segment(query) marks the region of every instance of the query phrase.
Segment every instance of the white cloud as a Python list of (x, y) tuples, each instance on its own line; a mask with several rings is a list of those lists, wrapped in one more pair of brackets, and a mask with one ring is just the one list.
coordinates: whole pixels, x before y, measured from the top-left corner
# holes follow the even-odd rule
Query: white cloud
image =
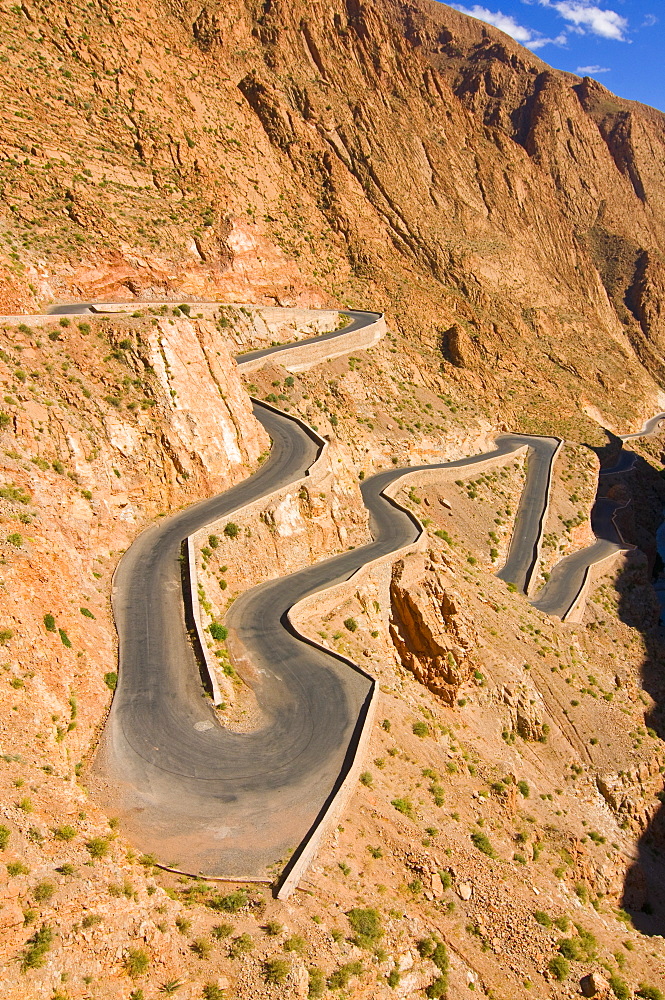
[(651, 27), (658, 23), (659, 19), (653, 14), (650, 13), (645, 15), (645, 18), (642, 27)]
[(566, 32), (564, 31), (554, 38), (540, 37), (526, 43), (526, 47), (534, 51), (539, 49), (546, 45), (551, 44), (559, 46), (565, 46), (568, 40)]
[(604, 38), (619, 41), (628, 41), (626, 34), (629, 24), (627, 19), (615, 11), (607, 9), (602, 9), (587, 0), (538, 0), (540, 5), (554, 10), (565, 20), (581, 33), (589, 32)]
[(494, 12), (476, 3), (470, 8), (458, 3), (450, 3), (452, 7), (463, 13), (490, 24), (498, 28), (520, 43), (525, 44), (537, 40), (537, 33), (525, 26), (520, 25), (511, 15), (504, 14), (500, 11)]
[(578, 75), (585, 76), (593, 76), (611, 71), (611, 68), (603, 67), (596, 65), (592, 65), (590, 66), (583, 66), (577, 67), (576, 72)]
[(520, 43), (533, 50), (537, 50), (548, 44), (565, 45), (567, 37), (564, 31), (555, 38), (545, 38), (538, 32), (517, 22), (515, 18), (500, 11), (492, 11), (478, 3), (468, 7), (459, 3), (448, 4), (461, 12), (498, 28)]

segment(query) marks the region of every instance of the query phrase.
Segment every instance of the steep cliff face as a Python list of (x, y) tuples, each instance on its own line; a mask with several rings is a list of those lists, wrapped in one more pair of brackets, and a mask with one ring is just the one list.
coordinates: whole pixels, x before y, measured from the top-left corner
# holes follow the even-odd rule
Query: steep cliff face
[(335, 300), (383, 306), (404, 333), (433, 347), (455, 323), (466, 349), (443, 371), (510, 421), (524, 420), (537, 395), (556, 396), (559, 422), (588, 435), (580, 398), (629, 422), (654, 404), (665, 375), (658, 339), (662, 294), (658, 260), (664, 232), (663, 115), (615, 97), (595, 82), (555, 71), (501, 33), (438, 3), (265, 2), (160, 2), (158, 17), (146, 19), (141, 0), (80, 11), (73, 0), (57, 5), (28, 0), (1, 12), (6, 39), (15, 38), (30, 72), (19, 73), (14, 51), (7, 50), (5, 110), (0, 119), (0, 206), (6, 218), (2, 294), (7, 311), (62, 296), (192, 295), (321, 304)]

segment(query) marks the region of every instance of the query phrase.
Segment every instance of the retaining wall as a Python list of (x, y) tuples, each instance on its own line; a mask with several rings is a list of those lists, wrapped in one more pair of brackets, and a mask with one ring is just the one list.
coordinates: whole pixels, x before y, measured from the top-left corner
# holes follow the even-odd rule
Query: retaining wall
[(199, 648), (194, 650), (209, 679), (209, 690), (215, 705), (221, 704), (222, 698), (216, 674), (213, 658), (208, 647), (201, 620), (194, 536), (188, 536), (183, 544), (186, 567), (186, 579), (188, 592), (185, 596), (185, 612), (186, 624), (194, 630)]
[(586, 569), (581, 586), (572, 604), (562, 617), (562, 621), (574, 624), (579, 624), (583, 618), (588, 595), (590, 591), (600, 579), (613, 569), (625, 564), (634, 548), (623, 548), (611, 553), (591, 564)]
[(274, 353), (243, 361), (242, 356), (237, 359), (238, 368), (244, 374), (257, 370), (273, 362), (292, 372), (304, 371), (318, 364), (360, 349), (366, 349), (378, 342), (386, 331), (385, 319), (382, 315), (377, 321), (346, 333), (342, 330), (333, 338), (322, 341), (313, 341), (297, 342), (282, 349), (276, 349)]

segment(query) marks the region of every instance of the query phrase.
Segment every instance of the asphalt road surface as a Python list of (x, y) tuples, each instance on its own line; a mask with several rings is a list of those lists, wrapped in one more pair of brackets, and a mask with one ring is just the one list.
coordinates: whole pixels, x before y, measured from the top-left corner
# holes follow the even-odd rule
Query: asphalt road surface
[[(589, 567), (605, 557), (626, 547), (614, 521), (614, 514), (622, 505), (606, 497), (598, 496), (591, 511), (591, 525), (596, 541), (589, 546), (564, 558), (553, 568), (548, 581), (533, 601), (535, 607), (547, 614), (557, 616), (563, 619), (575, 603)], [(636, 460), (635, 454), (623, 448), (613, 464), (600, 469), (599, 477), (631, 472)], [(641, 431), (619, 437), (624, 442), (658, 433), (665, 422), (665, 413), (661, 412), (645, 422)]]
[(496, 575), (507, 583), (513, 583), (523, 593), (527, 594), (538, 564), (543, 520), (547, 506), (551, 481), (553, 459), (561, 442), (556, 438), (524, 436), (521, 440), (529, 445), (525, 486), (520, 501), (506, 563)]
[(282, 351), (292, 351), (294, 347), (299, 347), (314, 343), (324, 343), (334, 339), (342, 334), (347, 334), (376, 322), (381, 318), (382, 313), (377, 313), (345, 309), (342, 313), (349, 316), (352, 321), (341, 328), (331, 332), (273, 347), (252, 351), (236, 356), (235, 360), (239, 363), (252, 361), (270, 356), (277, 355)]
[[(315, 459), (318, 445), (295, 421), (256, 404), (255, 412), (274, 441), (270, 458), (254, 476), (223, 494), (174, 515), (143, 532), (122, 559), (116, 575), (113, 604), (120, 641), (119, 682), (89, 783), (108, 810), (120, 815), (127, 833), (144, 852), (155, 854), (162, 863), (209, 876), (266, 877), (270, 867), (301, 842), (345, 774), (371, 691), (371, 678), (338, 657), (305, 643), (290, 630), (284, 613), (301, 598), (345, 579), (367, 562), (415, 541), (422, 530), (414, 517), (381, 493), (406, 470), (389, 470), (362, 482), (362, 495), (369, 510), (373, 542), (248, 591), (236, 601), (226, 619), (250, 654), (251, 670), (247, 677), (263, 715), (259, 729), (241, 734), (221, 727), (204, 692), (184, 621), (179, 560), (182, 539), (204, 525), (302, 476)], [(531, 439), (505, 434), (491, 453), (509, 455)], [(447, 464), (447, 468), (468, 468), (488, 457), (481, 455)]]
[[(233, 605), (226, 619), (249, 655), (244, 678), (253, 691), (261, 717), (256, 729), (240, 733), (221, 726), (203, 689), (184, 619), (180, 557), (182, 540), (205, 525), (302, 477), (318, 456), (319, 443), (294, 420), (256, 403), (253, 410), (274, 441), (269, 459), (252, 477), (222, 494), (177, 513), (144, 531), (123, 557), (115, 577), (113, 603), (120, 644), (118, 685), (89, 783), (109, 811), (122, 817), (124, 828), (138, 846), (167, 865), (210, 876), (263, 877), (304, 839), (347, 771), (371, 693), (372, 679), (340, 658), (300, 639), (290, 627), (285, 613), (297, 601), (347, 578), (366, 563), (416, 540), (422, 530), (416, 519), (382, 492), (406, 471), (442, 468), (471, 469), (489, 456), (479, 455), (447, 464), (388, 470), (364, 481), (361, 487), (374, 541), (246, 592)], [(557, 440), (504, 434), (489, 455), (509, 455), (527, 443), (530, 448), (526, 482), (507, 563), (499, 575), (526, 591), (534, 570)], [(576, 589), (576, 574), (571, 563), (560, 571), (560, 594)], [(598, 509), (595, 528), (609, 533), (612, 511)], [(353, 314), (354, 325), (375, 321), (376, 314)], [(259, 351), (261, 357), (279, 353), (280, 346)], [(315, 340), (339, 336), (336, 331)]]
[(547, 582), (532, 602), (536, 608), (547, 614), (564, 618), (575, 602), (583, 584), (587, 570), (590, 566), (609, 555), (625, 548), (612, 517), (622, 505), (610, 499), (604, 498), (596, 501), (591, 514), (591, 526), (597, 540), (591, 545), (566, 557), (554, 566)]

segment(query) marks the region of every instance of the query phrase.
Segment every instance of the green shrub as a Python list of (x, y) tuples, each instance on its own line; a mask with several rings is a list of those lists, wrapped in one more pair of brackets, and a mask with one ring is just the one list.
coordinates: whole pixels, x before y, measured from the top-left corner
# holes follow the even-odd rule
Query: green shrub
[(225, 641), (228, 636), (228, 629), (219, 622), (214, 621), (209, 624), (209, 631), (213, 639), (220, 642)]
[(55, 892), (55, 887), (52, 883), (44, 881), (37, 884), (33, 891), (33, 895), (36, 902), (48, 902), (53, 896)]
[(13, 862), (7, 862), (7, 873), (12, 877), (28, 874), (30, 870), (23, 862), (17, 861)]
[(4, 629), (0, 631), (0, 645), (5, 645), (12, 639), (14, 635), (14, 631), (11, 629)]
[(226, 923), (218, 924), (213, 926), (211, 932), (213, 936), (216, 940), (221, 940), (230, 936), (233, 932), (234, 928), (232, 924), (224, 922)]
[(301, 936), (296, 934), (285, 940), (283, 946), (285, 951), (301, 954), (306, 950), (307, 944), (305, 939)]
[(59, 627), (58, 631), (62, 644), (67, 648), (71, 648), (72, 644), (65, 630)]
[(308, 985), (308, 996), (311, 998), (318, 998), (322, 996), (325, 990), (326, 982), (323, 971), (318, 967), (313, 966), (308, 969), (309, 982)]
[(434, 980), (425, 990), (426, 996), (432, 1000), (439, 1000), (439, 998), (444, 998), (447, 994), (447, 977), (441, 976)]
[(559, 981), (563, 981), (568, 975), (570, 971), (570, 965), (567, 959), (562, 955), (560, 954), (553, 957), (550, 961), (548, 965), (549, 972)]
[(206, 959), (209, 957), (212, 946), (209, 940), (205, 938), (200, 937), (193, 940), (190, 946), (190, 950), (200, 959)]
[(17, 532), (13, 532), (7, 536), (7, 542), (15, 547), (20, 548), (23, 543), (23, 538), (21, 534)]
[(530, 789), (528, 784), (525, 780), (521, 780), (517, 782), (517, 786), (519, 791), (524, 798), (528, 798), (530, 794)]
[(218, 548), (219, 544), (219, 539), (217, 535), (211, 534), (208, 539), (210, 548), (214, 549)]
[(358, 629), (358, 624), (355, 619), (350, 617), (346, 619), (343, 623), (345, 628), (349, 631), (353, 633)]
[(93, 837), (87, 841), (85, 845), (92, 858), (96, 860), (103, 858), (108, 852), (109, 844), (107, 839), (102, 837)]
[(28, 505), (31, 499), (30, 495), (25, 493), (22, 487), (17, 487), (11, 484), (0, 488), (0, 498), (9, 500), (11, 502), (15, 502)]
[(247, 893), (243, 890), (236, 890), (230, 894), (210, 900), (207, 904), (214, 910), (232, 913), (236, 913), (246, 906), (248, 902)]
[(490, 858), (496, 858), (497, 856), (496, 852), (486, 835), (480, 831), (474, 831), (471, 835), (471, 839), (475, 847)]
[(5, 825), (0, 825), (0, 850), (5, 850), (8, 844), (10, 836), (10, 831)]
[(425, 738), (430, 734), (430, 730), (428, 724), (423, 721), (419, 721), (414, 723), (412, 727), (412, 732), (420, 738)]
[(285, 982), (290, 971), (290, 963), (283, 959), (277, 957), (269, 959), (264, 962), (264, 978), (267, 983), (274, 985), (280, 985)]
[(80, 613), (85, 617), (95, 620), (95, 616), (89, 609), (84, 607), (80, 607)]
[(621, 978), (614, 974), (609, 977), (610, 986), (617, 1000), (630, 1000), (631, 992), (626, 983)]
[(233, 938), (229, 948), (229, 956), (232, 960), (238, 958), (245, 954), (249, 953), (253, 948), (253, 942), (251, 936), (247, 932)]
[(366, 787), (372, 787), (373, 782), (373, 778), (371, 772), (367, 771), (363, 771), (360, 775), (359, 779), (361, 784), (362, 784)]
[(586, 930), (578, 924), (576, 924), (577, 936), (560, 940), (558, 944), (558, 951), (567, 959), (580, 962), (592, 961), (596, 958), (597, 941), (594, 935), (590, 932)]
[(233, 539), (237, 538), (240, 532), (239, 526), (233, 522), (228, 522), (224, 528), (224, 534), (229, 538)]
[(129, 948), (123, 960), (123, 964), (125, 971), (130, 977), (135, 978), (143, 974), (147, 971), (149, 964), (149, 957), (144, 949), (136, 948)]
[(328, 985), (330, 989), (345, 989), (353, 977), (362, 975), (364, 968), (361, 962), (357, 961), (344, 964), (334, 971), (328, 979)]
[(635, 997), (643, 998), (643, 1000), (665, 1000), (665, 996), (662, 991), (655, 987), (647, 985), (646, 983), (641, 983)]
[(54, 616), (50, 613), (45, 614), (43, 619), (44, 625), (47, 631), (54, 633), (56, 632), (56, 625)]
[(353, 941), (359, 947), (370, 949), (383, 936), (380, 915), (376, 909), (366, 908), (354, 908), (346, 913), (354, 933)]
[(536, 922), (542, 926), (546, 927), (550, 927), (552, 924), (552, 920), (548, 914), (543, 911), (535, 911), (533, 915)]
[(411, 819), (415, 819), (415, 815), (413, 805), (410, 799), (406, 798), (397, 798), (391, 801), (391, 803), (397, 811)]
[(53, 933), (50, 926), (43, 924), (27, 942), (25, 947), (21, 955), (21, 969), (24, 973), (29, 969), (35, 969), (40, 968), (44, 965), (46, 953), (49, 951), (53, 938)]
[(116, 672), (107, 672), (104, 676), (104, 682), (108, 688), (112, 691), (116, 691), (118, 676)]
[(223, 989), (212, 983), (208, 983), (203, 986), (203, 1000), (225, 1000), (225, 994)]

